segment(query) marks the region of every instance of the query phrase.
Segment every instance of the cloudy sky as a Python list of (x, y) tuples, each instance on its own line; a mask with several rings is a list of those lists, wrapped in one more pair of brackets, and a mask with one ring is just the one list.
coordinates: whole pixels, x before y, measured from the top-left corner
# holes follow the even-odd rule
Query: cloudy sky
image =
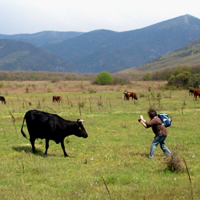
[(90, 0), (19, 0), (0, 0), (0, 34), (36, 33), (47, 30), (54, 31), (77, 31), (86, 32), (99, 29), (104, 29), (116, 31), (124, 31), (133, 30), (141, 28), (166, 20), (177, 17), (182, 15), (189, 14), (200, 19), (199, 5), (197, 0), (184, 1), (182, 0), (170, 0), (166, 1), (156, 0), (98, 0), (100, 1)]

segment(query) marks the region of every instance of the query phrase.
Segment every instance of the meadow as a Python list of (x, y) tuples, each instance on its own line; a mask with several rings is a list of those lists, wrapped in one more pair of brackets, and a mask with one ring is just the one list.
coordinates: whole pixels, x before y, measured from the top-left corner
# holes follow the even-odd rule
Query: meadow
[[(110, 200), (153, 199), (157, 200), (200, 199), (200, 126), (199, 122), (200, 110), (200, 100), (195, 102), (193, 96), (189, 96), (188, 90), (163, 90), (159, 88), (167, 82), (132, 81), (130, 85), (102, 86), (93, 85), (88, 81), (60, 81), (56, 82), (44, 81), (1, 81), (0, 86), (0, 95), (6, 98), (7, 104), (0, 104), (0, 199), (11, 200), (33, 199), (38, 200), (46, 199), (67, 200), (81, 199), (88, 200)], [(65, 148), (70, 157), (64, 158), (61, 146), (51, 140), (49, 145), (48, 156), (44, 158), (45, 140), (36, 139), (36, 154), (32, 154), (31, 143), (21, 135), (21, 126), (25, 113), (30, 109), (35, 109), (57, 114), (66, 119), (75, 121), (80, 118), (85, 120), (84, 126), (88, 134), (87, 139), (70, 136), (65, 138)], [(176, 152), (181, 161), (185, 160), (186, 164), (182, 162), (182, 170), (178, 172), (172, 172), (166, 165), (166, 158), (158, 145), (154, 159), (147, 158), (154, 135), (151, 128), (146, 129), (137, 121), (141, 114), (148, 121), (147, 113), (148, 107), (154, 107), (158, 112), (167, 112), (172, 119), (172, 125), (168, 128), (169, 134), (166, 140), (166, 145), (172, 152)], [(122, 97), (125, 90), (135, 92), (138, 97), (138, 101), (131, 100), (127, 101)], [(52, 102), (52, 95), (62, 95), (62, 103)], [(25, 125), (24, 131), (28, 137), (28, 131)]]

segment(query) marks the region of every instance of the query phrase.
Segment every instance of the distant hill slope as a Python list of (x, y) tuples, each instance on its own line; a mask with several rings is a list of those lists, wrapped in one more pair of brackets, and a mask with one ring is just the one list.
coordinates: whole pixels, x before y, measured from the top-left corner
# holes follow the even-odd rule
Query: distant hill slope
[(15, 71), (22, 71), (20, 70), (29, 71), (41, 71), (62, 72), (75, 72), (74, 67), (70, 64), (64, 59), (52, 53), (42, 49), (36, 47), (30, 44), (14, 40), (2, 39), (4, 40), (0, 40), (0, 70)]
[[(116, 32), (108, 30), (97, 30), (85, 33), (73, 32), (51, 32), (46, 31), (34, 34), (21, 34), (9, 36), (5, 35), (0, 35), (0, 38), (6, 37), (10, 37), (13, 39), (26, 41), (46, 50), (53, 53), (52, 58), (56, 55), (58, 60), (62, 58), (61, 62), (66, 63), (70, 62), (74, 66), (72, 71), (79, 73), (98, 73), (102, 71), (107, 71), (113, 73), (126, 69), (133, 68), (137, 68), (142, 65), (166, 54), (177, 50), (184, 46), (193, 39), (200, 37), (200, 19), (194, 17), (189, 15), (185, 15), (179, 17), (161, 22), (141, 29), (122, 32)], [(31, 70), (31, 68), (27, 63), (33, 63), (34, 61), (33, 56), (29, 57), (26, 57), (25, 61), (21, 58), (24, 57), (20, 54), (19, 59), (13, 59), (13, 56), (8, 55), (7, 64), (3, 63), (1, 59), (1, 66), (6, 66), (11, 62), (15, 70), (16, 68), (15, 61), (19, 67), (27, 68)], [(68, 65), (63, 64), (61, 68), (59, 66), (56, 70), (71, 72), (72, 68), (69, 68)], [(43, 58), (43, 62), (49, 62), (50, 57), (46, 56), (42, 53), (43, 57), (38, 54), (34, 56), (39, 56), (39, 60)], [(29, 56), (35, 52), (33, 48), (33, 53), (29, 48)], [(144, 65), (139, 70), (145, 70)], [(41, 61), (41, 69), (43, 67)], [(54, 62), (51, 66), (55, 66)], [(9, 64), (11, 70), (12, 68), (10, 64)], [(50, 67), (52, 71), (54, 69)], [(38, 63), (38, 69), (39, 67), (39, 62)]]
[(32, 44), (36, 46), (40, 46), (44, 44), (45, 43), (54, 43), (71, 38), (75, 37), (82, 34), (82, 32), (72, 32), (74, 31), (68, 32), (50, 31), (42, 31), (44, 32), (40, 32), (32, 34), (22, 34), (8, 35), (4, 35), (0, 34), (0, 39), (11, 39), (20, 41), (25, 42)]
[(41, 47), (62, 57), (74, 64), (80, 73), (96, 73), (102, 71), (116, 72), (125, 69), (133, 67), (138, 67), (147, 62), (163, 55), (167, 53), (172, 52), (180, 48), (186, 44), (191, 40), (200, 36), (200, 21), (199, 19), (189, 15), (185, 15), (172, 19), (141, 29), (123, 32), (116, 32), (105, 30), (101, 30), (84, 33), (79, 36), (66, 40), (57, 44), (42, 45)]
[[(195, 39), (190, 42), (184, 47), (171, 53), (166, 54), (161, 57), (158, 58), (146, 63), (143, 65), (137, 68), (138, 71), (157, 71), (161, 69), (168, 68), (176, 67), (181, 66), (189, 66), (200, 65), (200, 37)], [(124, 73), (128, 73), (135, 72), (135, 68), (131, 68), (121, 71)]]

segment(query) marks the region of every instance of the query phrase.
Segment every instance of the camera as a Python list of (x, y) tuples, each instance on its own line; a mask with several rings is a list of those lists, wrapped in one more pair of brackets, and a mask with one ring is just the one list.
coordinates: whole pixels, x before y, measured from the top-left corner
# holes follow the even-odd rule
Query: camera
[(138, 119), (138, 122), (142, 121), (140, 120), (142, 119)]

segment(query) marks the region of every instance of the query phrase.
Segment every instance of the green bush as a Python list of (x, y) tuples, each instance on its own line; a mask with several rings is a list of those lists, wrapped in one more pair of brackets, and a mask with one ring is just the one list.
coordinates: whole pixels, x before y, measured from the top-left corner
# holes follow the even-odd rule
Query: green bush
[(1, 88), (5, 85), (2, 83), (4, 82), (0, 83), (0, 88)]
[(146, 72), (144, 75), (143, 80), (146, 81), (152, 80), (152, 76), (151, 72)]
[(96, 78), (94, 83), (100, 85), (111, 85), (113, 80), (113, 79), (110, 73), (105, 71), (104, 72), (100, 72)]
[(125, 85), (125, 82), (123, 81), (122, 80), (120, 84), (121, 86)]

